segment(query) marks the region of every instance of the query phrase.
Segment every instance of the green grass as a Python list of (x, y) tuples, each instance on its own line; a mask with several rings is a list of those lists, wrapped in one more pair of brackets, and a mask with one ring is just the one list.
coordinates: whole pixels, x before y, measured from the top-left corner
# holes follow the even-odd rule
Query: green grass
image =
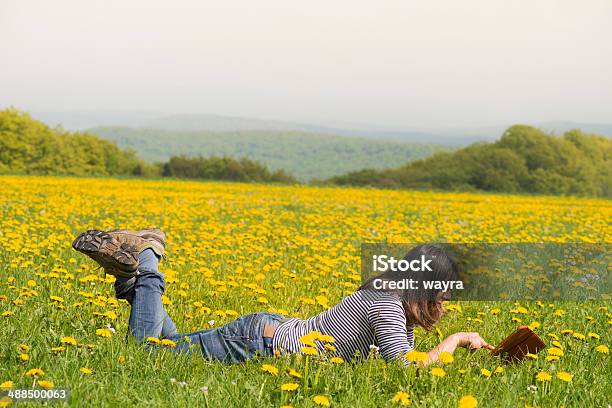
[[(1, 378), (12, 378), (19, 387), (29, 388), (34, 381), (22, 376), (23, 369), (15, 351), (15, 340), (32, 345), (31, 358), (37, 366), (48, 367), (58, 388), (67, 387), (71, 390), (70, 406), (237, 406), (279, 406), (282, 402), (298, 406), (314, 406), (310, 397), (319, 394), (328, 396), (335, 406), (360, 406), (377, 407), (390, 405), (389, 399), (400, 389), (408, 390), (414, 406), (454, 406), (458, 398), (465, 394), (476, 395), (483, 406), (606, 406), (612, 396), (607, 375), (611, 370), (609, 358), (592, 351), (591, 343), (561, 338), (567, 357), (563, 356), (563, 369), (575, 375), (571, 383), (566, 383), (554, 378), (557, 364), (544, 361), (545, 351), (538, 360), (506, 365), (485, 351), (470, 353), (462, 350), (456, 351), (454, 363), (443, 367), (448, 375), (442, 378), (431, 377), (428, 368), (402, 367), (397, 364), (388, 365), (379, 359), (370, 359), (364, 362), (336, 366), (310, 358), (308, 376), (299, 381), (302, 387), (295, 393), (280, 392), (280, 384), (296, 381), (285, 372), (290, 367), (304, 373), (305, 361), (295, 357), (270, 358), (234, 365), (207, 362), (197, 355), (179, 356), (165, 349), (155, 353), (124, 341), (129, 306), (120, 305), (117, 327), (117, 335), (100, 343), (95, 336), (78, 337), (83, 346), (68, 346), (65, 352), (54, 354), (36, 345), (51, 344), (64, 334), (85, 332), (95, 322), (91, 319), (73, 319), (64, 312), (43, 306), (29, 308), (26, 324), (16, 317), (4, 318), (3, 333), (5, 338), (0, 349), (3, 369)], [(478, 331), (487, 339), (498, 342), (515, 327), (503, 317), (513, 305), (508, 303), (463, 302), (463, 312), (452, 312), (444, 318), (443, 325), (448, 332), (471, 330)], [(571, 326), (577, 331), (607, 333), (606, 323), (590, 324), (585, 318), (597, 305), (586, 306), (574, 303), (563, 306), (574, 311), (557, 324), (559, 329)], [(497, 319), (488, 319), (487, 324), (466, 323), (465, 317), (476, 317), (479, 311), (485, 311), (491, 307), (500, 307), (503, 311)], [(432, 333), (419, 333), (417, 349), (425, 350), (437, 345), (438, 335)], [(534, 372), (549, 371), (554, 377), (550, 383), (536, 383)], [(261, 363), (274, 364), (281, 372), (276, 376), (263, 373)], [(486, 378), (479, 372), (483, 367), (493, 371), (500, 365), (505, 372)], [(82, 367), (93, 368), (93, 376), (85, 376), (78, 371)], [(67, 298), (74, 296), (71, 290), (59, 291)], [(91, 341), (97, 345), (92, 351), (84, 345)], [(537, 391), (528, 390), (529, 385), (537, 385)], [(42, 295), (48, 288), (41, 288)], [(550, 319), (542, 319), (546, 325)]]
[[(359, 246), (361, 242), (388, 241), (522, 242), (543, 240), (610, 242), (609, 201), (569, 198), (433, 193), (215, 183), (40, 177), (1, 177), (4, 188), (0, 192), (0, 384), (11, 380), (16, 388), (30, 388), (36, 384), (25, 373), (36, 367), (46, 371), (41, 379), (72, 392), (70, 401), (63, 406), (242, 407), (314, 406), (313, 397), (324, 394), (335, 407), (393, 407), (392, 398), (400, 390), (407, 391), (414, 407), (456, 407), (462, 395), (474, 395), (482, 407), (605, 407), (612, 402), (610, 355), (595, 351), (598, 345), (610, 345), (612, 316), (609, 302), (520, 302), (524, 312), (513, 302), (460, 302), (461, 310), (452, 307), (433, 332), (416, 331), (416, 350), (427, 351), (452, 332), (477, 331), (490, 343), (497, 344), (520, 324), (538, 323), (536, 330), (550, 349), (555, 334), (565, 353), (557, 362), (546, 361), (547, 349), (540, 352), (538, 359), (506, 366), (485, 351), (471, 353), (459, 349), (452, 364), (444, 366), (446, 377), (432, 377), (430, 368), (402, 367), (375, 359), (335, 366), (315, 358), (282, 357), (232, 365), (208, 362), (197, 356), (177, 356), (166, 348), (153, 353), (126, 340), (129, 305), (115, 301), (112, 286), (90, 260), (70, 249), (73, 235), (87, 228), (141, 227), (158, 224), (168, 232), (169, 261), (159, 265), (167, 278), (167, 309), (182, 333), (232, 321), (228, 309), (240, 314), (274, 310), (288, 316), (308, 317), (323, 311), (322, 306), (308, 302), (324, 294), (333, 305), (359, 285)], [(78, 344), (55, 353), (64, 335), (74, 337)], [(95, 333), (110, 323), (117, 333), (107, 339)], [(291, 381), (301, 385), (295, 393), (282, 392), (280, 386)], [(276, 365), (280, 374), (273, 376), (260, 370), (263, 363)], [(553, 375), (550, 382), (536, 382), (536, 375), (543, 370)], [(573, 375), (571, 382), (562, 382), (555, 375), (563, 370)], [(493, 371), (500, 365), (505, 370), (486, 379), (480, 369)], [(27, 344), (29, 361), (20, 360), (20, 344)], [(286, 371), (290, 367), (304, 376), (296, 381)], [(582, 340), (561, 331), (571, 330), (586, 337)], [(96, 315), (111, 311), (117, 314), (116, 319)], [(94, 371), (91, 376), (79, 372), (84, 366)]]

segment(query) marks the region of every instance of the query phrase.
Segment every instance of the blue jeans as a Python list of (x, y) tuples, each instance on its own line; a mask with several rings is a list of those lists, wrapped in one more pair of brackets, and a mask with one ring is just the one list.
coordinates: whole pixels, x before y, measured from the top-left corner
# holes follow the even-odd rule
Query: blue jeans
[(179, 334), (174, 323), (166, 311), (162, 303), (162, 295), (165, 289), (164, 275), (158, 271), (158, 258), (151, 249), (147, 249), (139, 255), (139, 274), (130, 280), (118, 278), (115, 284), (117, 297), (127, 299), (131, 306), (129, 322), (129, 333), (139, 342), (146, 342), (147, 337), (166, 338), (178, 343), (172, 350), (179, 353), (191, 353), (198, 350), (204, 358), (226, 362), (242, 362), (258, 356), (273, 356), (272, 339), (263, 336), (264, 325), (278, 325), (283, 318), (282, 315), (271, 313), (256, 313), (242, 316), (222, 327), (198, 331), (186, 334)]

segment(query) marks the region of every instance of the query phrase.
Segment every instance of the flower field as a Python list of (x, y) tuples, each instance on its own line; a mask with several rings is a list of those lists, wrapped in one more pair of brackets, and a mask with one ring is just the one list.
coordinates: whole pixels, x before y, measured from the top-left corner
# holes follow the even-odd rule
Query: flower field
[[(483, 351), (469, 353), (461, 349), (434, 366), (402, 368), (398, 363), (386, 364), (373, 353), (364, 363), (353, 363), (317, 355), (260, 360), (231, 366), (173, 354), (171, 342), (161, 343), (156, 354), (126, 341), (129, 304), (114, 299), (111, 276), (106, 276), (92, 261), (71, 249), (72, 238), (82, 230), (95, 227), (105, 229), (159, 226), (168, 234), (168, 259), (159, 265), (168, 283), (163, 301), (181, 333), (222, 325), (242, 314), (271, 310), (289, 316), (308, 317), (323, 311), (360, 285), (360, 246), (361, 242), (612, 242), (612, 206), (609, 200), (397, 191), (217, 183), (0, 176), (0, 389), (69, 389), (71, 406), (204, 406), (208, 407), (357, 406), (565, 407), (606, 406), (612, 403), (612, 365), (609, 354), (612, 313), (610, 302), (451, 302), (436, 331), (416, 330), (416, 351), (427, 351), (454, 331), (477, 331), (489, 342), (496, 345), (519, 324), (528, 324), (547, 342), (547, 349), (519, 364), (507, 365)], [(5, 399), (0, 407), (18, 405)]]

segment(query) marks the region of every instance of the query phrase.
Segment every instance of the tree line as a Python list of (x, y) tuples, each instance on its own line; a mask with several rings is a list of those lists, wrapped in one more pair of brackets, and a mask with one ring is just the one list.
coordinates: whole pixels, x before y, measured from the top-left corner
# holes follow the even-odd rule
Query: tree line
[(272, 172), (264, 165), (252, 160), (245, 158), (239, 159), (235, 159), (227, 157), (210, 157), (206, 158), (201, 156), (196, 157), (174, 156), (167, 162), (161, 165), (162, 176), (169, 177), (199, 179), (219, 180), (249, 182), (262, 182), (295, 183), (295, 178), (288, 174), (283, 170), (279, 170)]
[[(477, 143), (454, 152), (438, 152), (427, 158), (411, 162), (397, 168), (385, 170), (368, 169), (346, 173), (317, 183), (336, 185), (369, 186), (383, 188), (430, 189), (465, 191), (485, 191), (515, 193), (531, 193), (612, 197), (612, 140), (605, 137), (573, 130), (557, 136), (529, 126), (517, 125), (509, 128), (496, 143)], [(52, 128), (15, 109), (10, 108), (0, 111), (0, 173), (46, 175), (167, 177), (252, 182), (297, 183), (296, 179), (283, 170), (271, 171), (264, 164), (247, 158), (174, 156), (162, 163), (148, 163), (137, 157), (133, 150), (119, 148), (116, 144), (86, 132), (69, 132), (59, 128)]]
[(10, 108), (0, 111), (0, 173), (44, 175), (101, 176), (124, 176), (167, 177), (222, 180), (248, 182), (267, 182), (292, 183), (296, 180), (282, 170), (271, 172), (265, 165), (249, 159), (236, 159), (225, 157), (192, 157), (178, 156), (172, 157), (165, 163), (147, 163), (136, 156), (132, 149), (120, 149), (116, 144), (86, 132), (69, 132), (60, 128), (52, 128), (23, 112)]
[(385, 170), (362, 170), (331, 178), (327, 182), (331, 184), (393, 188), (507, 192), (610, 197), (612, 193), (612, 140), (603, 136), (586, 134), (579, 130), (572, 130), (558, 136), (530, 126), (516, 125), (506, 130), (500, 139), (493, 143), (477, 143), (452, 153), (436, 153), (428, 158), (412, 162), (395, 169)]

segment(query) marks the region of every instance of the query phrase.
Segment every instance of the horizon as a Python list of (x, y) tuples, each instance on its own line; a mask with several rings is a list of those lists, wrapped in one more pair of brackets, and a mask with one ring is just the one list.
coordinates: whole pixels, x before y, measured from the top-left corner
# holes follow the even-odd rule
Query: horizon
[[(347, 123), (301, 122), (281, 119), (192, 112), (187, 113), (138, 110), (51, 110), (31, 111), (15, 106), (0, 106), (0, 110), (11, 108), (28, 113), (35, 119), (53, 127), (58, 126), (74, 131), (85, 131), (97, 128), (122, 127), (137, 129), (157, 129), (170, 132), (196, 132), (271, 131), (302, 131), (315, 134), (351, 137), (372, 138), (372, 134), (381, 140), (402, 141), (402, 136), (421, 134), (445, 138), (447, 143), (455, 144), (451, 138), (455, 137), (460, 145), (479, 140), (491, 141), (500, 137), (503, 131), (514, 125), (528, 125), (549, 132), (560, 134), (571, 129), (579, 129), (589, 133), (595, 133), (612, 138), (612, 122), (579, 122), (568, 120), (526, 121), (504, 124), (465, 126), (443, 126), (391, 128), (369, 123)], [(188, 129), (172, 129), (161, 126), (150, 125), (150, 123), (163, 123), (164, 119), (215, 118), (222, 120), (230, 120), (260, 122), (265, 125), (282, 126), (274, 129), (265, 126), (259, 127), (240, 128), (216, 131), (206, 128)], [(390, 137), (384, 138), (386, 132)], [(404, 140), (408, 142), (414, 142), (414, 140)], [(444, 143), (439, 141), (430, 143)]]

